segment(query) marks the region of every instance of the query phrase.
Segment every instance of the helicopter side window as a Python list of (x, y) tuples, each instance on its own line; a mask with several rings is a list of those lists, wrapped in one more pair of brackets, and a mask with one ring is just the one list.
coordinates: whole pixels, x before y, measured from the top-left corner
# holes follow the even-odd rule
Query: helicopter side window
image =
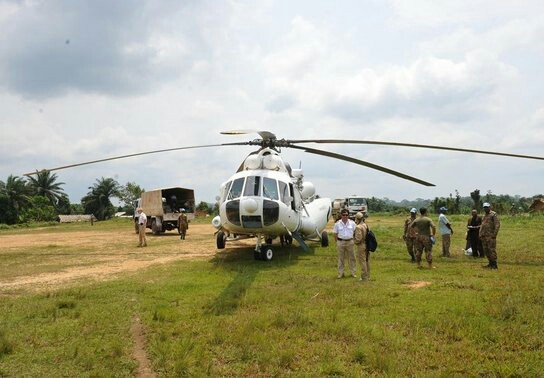
[(292, 183), (289, 183), (290, 192), (293, 193), (293, 198), (291, 202), (291, 208), (296, 211), (295, 194), (295, 192), (294, 187)]
[(263, 197), (268, 198), (273, 200), (277, 200), (279, 199), (278, 192), (277, 183), (275, 179), (267, 178), (269, 177), (264, 177), (263, 180)]
[(244, 178), (238, 178), (233, 181), (230, 190), (228, 198), (229, 200), (232, 199), (238, 198), (241, 196), (244, 182)]
[(260, 176), (248, 176), (246, 180), (246, 183), (244, 191), (244, 196), (259, 196), (260, 192)]
[(288, 206), (290, 205), (290, 201), (289, 188), (286, 182), (278, 181), (280, 194), (281, 201), (286, 205)]

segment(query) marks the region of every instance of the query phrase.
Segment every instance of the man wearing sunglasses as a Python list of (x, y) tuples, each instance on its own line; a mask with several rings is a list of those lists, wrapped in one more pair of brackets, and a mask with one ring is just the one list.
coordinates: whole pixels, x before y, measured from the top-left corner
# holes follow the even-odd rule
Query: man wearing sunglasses
[(350, 271), (352, 277), (356, 277), (356, 263), (354, 251), (354, 233), (356, 225), (354, 221), (349, 218), (349, 211), (345, 209), (341, 211), (341, 219), (336, 222), (334, 226), (333, 232), (337, 247), (338, 261), (338, 278), (342, 278), (344, 275), (344, 266), (345, 258), (348, 257)]

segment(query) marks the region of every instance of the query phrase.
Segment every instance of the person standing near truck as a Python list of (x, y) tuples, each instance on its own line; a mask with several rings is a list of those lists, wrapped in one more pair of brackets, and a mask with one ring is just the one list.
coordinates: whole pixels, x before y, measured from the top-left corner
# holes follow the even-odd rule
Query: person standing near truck
[(146, 231), (147, 217), (142, 208), (140, 206), (137, 210), (138, 216), (138, 225), (139, 243), (138, 247), (146, 247), (147, 245), (146, 237), (145, 233)]
[(188, 228), (188, 220), (185, 209), (184, 208), (180, 209), (181, 213), (178, 219), (178, 229), (180, 236), (180, 240), (185, 240), (186, 232)]

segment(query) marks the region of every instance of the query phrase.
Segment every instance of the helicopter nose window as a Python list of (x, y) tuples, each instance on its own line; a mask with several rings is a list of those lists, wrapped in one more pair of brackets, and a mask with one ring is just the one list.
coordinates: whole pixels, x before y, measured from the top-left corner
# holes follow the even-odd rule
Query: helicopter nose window
[(244, 196), (259, 196), (260, 192), (260, 176), (248, 176), (246, 180), (246, 183), (244, 191)]
[(238, 198), (241, 196), (244, 182), (244, 178), (236, 178), (232, 183), (230, 191), (228, 197), (228, 199), (233, 199)]
[(277, 202), (270, 201), (268, 200), (264, 200), (263, 203), (263, 222), (265, 226), (268, 226), (273, 224), (277, 222), (279, 217), (279, 206)]
[(234, 201), (227, 202), (226, 207), (226, 213), (228, 221), (233, 224), (237, 225), (241, 225), (240, 218), (240, 209), (239, 211), (240, 201), (236, 200)]
[(263, 197), (268, 198), (273, 200), (277, 200), (279, 199), (278, 192), (277, 183), (275, 179), (267, 178), (269, 177), (264, 177), (263, 180)]

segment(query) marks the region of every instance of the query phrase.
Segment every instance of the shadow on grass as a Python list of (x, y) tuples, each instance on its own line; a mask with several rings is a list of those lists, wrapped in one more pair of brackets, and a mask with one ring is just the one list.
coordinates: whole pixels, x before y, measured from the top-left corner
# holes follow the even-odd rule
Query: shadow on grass
[(274, 260), (268, 262), (266, 261), (255, 260), (253, 256), (254, 248), (243, 248), (227, 251), (229, 252), (219, 252), (210, 260), (215, 267), (237, 272), (232, 280), (213, 301), (204, 307), (205, 313), (216, 315), (223, 315), (232, 314), (239, 306), (247, 291), (251, 286), (260, 271), (269, 270), (282, 269), (297, 263), (299, 256), (302, 256), (315, 253), (313, 247), (307, 252), (302, 252), (301, 248), (294, 246), (289, 246), (281, 248), (275, 248), (275, 255)]

